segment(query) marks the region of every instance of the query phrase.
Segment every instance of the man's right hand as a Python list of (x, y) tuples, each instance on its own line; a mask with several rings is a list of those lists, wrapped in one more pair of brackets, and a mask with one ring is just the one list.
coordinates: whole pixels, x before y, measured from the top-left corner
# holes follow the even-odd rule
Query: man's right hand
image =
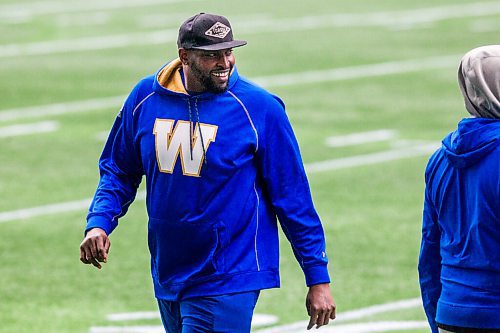
[(103, 229), (98, 228), (94, 228), (89, 230), (86, 235), (80, 246), (80, 260), (85, 264), (91, 264), (100, 269), (102, 268), (100, 262), (106, 263), (109, 250), (110, 246), (110, 242), (108, 237), (106, 233)]

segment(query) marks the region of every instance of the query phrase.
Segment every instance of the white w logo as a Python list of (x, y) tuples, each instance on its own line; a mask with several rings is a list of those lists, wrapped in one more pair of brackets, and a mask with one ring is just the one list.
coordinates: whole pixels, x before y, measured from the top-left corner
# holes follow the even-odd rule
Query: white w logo
[[(194, 141), (190, 142), (190, 122), (178, 120), (174, 128), (174, 120), (168, 119), (156, 119), (154, 128), (156, 155), (159, 168), (161, 172), (168, 173), (173, 173), (174, 168), (179, 152), (181, 156), (181, 164), (184, 175), (199, 177), (204, 157), (203, 148), (207, 151), (211, 142), (215, 141), (218, 126), (213, 125), (197, 123), (192, 136)], [(200, 126), (203, 140), (203, 146), (199, 136), (200, 130)], [(191, 157), (191, 148), (192, 150), (192, 160)]]

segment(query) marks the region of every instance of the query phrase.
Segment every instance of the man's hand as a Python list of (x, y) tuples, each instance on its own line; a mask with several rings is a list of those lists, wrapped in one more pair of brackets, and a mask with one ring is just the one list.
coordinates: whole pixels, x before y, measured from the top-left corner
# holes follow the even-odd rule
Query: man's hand
[(102, 268), (100, 262), (106, 263), (109, 250), (110, 246), (110, 242), (108, 237), (106, 233), (103, 229), (98, 228), (94, 228), (89, 230), (86, 235), (80, 246), (80, 260), (85, 264), (91, 264), (100, 269)]
[(310, 320), (307, 329), (311, 329), (315, 324), (317, 328), (328, 324), (330, 319), (335, 319), (336, 315), (335, 313), (336, 307), (332, 296), (330, 290), (329, 284), (325, 283), (311, 286), (307, 295), (306, 300), (306, 306), (309, 317), (310, 315)]

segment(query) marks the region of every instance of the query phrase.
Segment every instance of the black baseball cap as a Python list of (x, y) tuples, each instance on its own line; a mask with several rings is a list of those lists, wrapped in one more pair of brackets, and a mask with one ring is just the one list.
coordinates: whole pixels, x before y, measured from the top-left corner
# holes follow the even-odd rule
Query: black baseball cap
[(239, 47), (247, 44), (247, 42), (243, 40), (234, 40), (231, 26), (227, 18), (222, 16), (204, 13), (201, 13), (189, 18), (180, 26), (178, 38), (177, 42), (178, 48), (189, 49), (193, 49), (213, 51)]

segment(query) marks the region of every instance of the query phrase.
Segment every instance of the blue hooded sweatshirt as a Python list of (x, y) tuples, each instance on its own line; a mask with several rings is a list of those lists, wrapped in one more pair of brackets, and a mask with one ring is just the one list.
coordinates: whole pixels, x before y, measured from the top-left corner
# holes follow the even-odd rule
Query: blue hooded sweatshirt
[(457, 130), (451, 133), (443, 140), (441, 148), (430, 158), (425, 175), (426, 182), (421, 249), (419, 263), (420, 284), (424, 308), (433, 332), (438, 332), (437, 323), (453, 326), (475, 328), (500, 328), (500, 119), (468, 118), (459, 122)]
[(115, 122), (99, 162), (100, 181), (88, 214), (86, 230), (96, 227), (104, 229), (109, 236), (134, 199), (143, 174), (146, 180), (148, 222), (148, 240), (151, 257), (151, 270), (156, 297), (165, 300), (180, 300), (191, 297), (217, 295), (279, 287), (279, 256), (277, 216), (305, 275), (307, 286), (329, 282), (323, 229), (313, 204), (298, 146), (281, 100), (239, 76), (237, 70), (233, 68), (226, 92), (216, 94), (209, 92), (193, 95), (187, 93), (182, 81), (180, 60), (176, 59), (159, 70), (157, 74), (147, 77), (138, 83), (127, 99)]

